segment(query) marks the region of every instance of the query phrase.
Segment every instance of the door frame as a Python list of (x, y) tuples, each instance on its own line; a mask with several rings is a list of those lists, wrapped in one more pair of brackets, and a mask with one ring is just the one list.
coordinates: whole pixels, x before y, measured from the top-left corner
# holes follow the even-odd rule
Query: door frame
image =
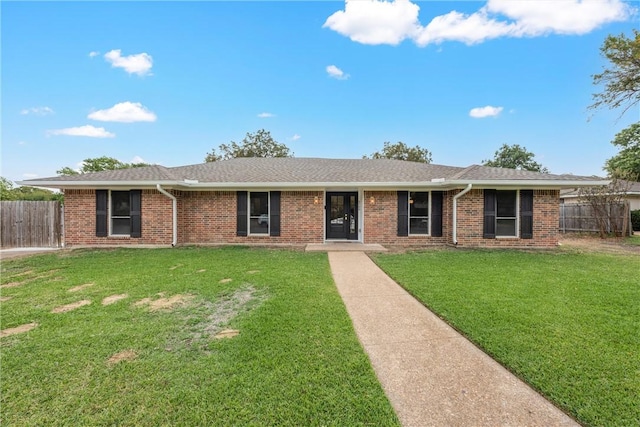
[[(325, 204), (324, 227), (324, 241), (336, 241), (359, 242), (361, 237), (361, 230), (362, 228), (361, 223), (362, 217), (360, 192), (358, 190), (350, 191), (331, 191), (327, 190), (325, 193)], [(348, 233), (348, 229), (345, 230), (345, 237), (329, 237), (329, 226), (331, 203), (331, 196), (343, 196), (345, 199), (345, 211), (351, 208), (348, 201), (350, 197), (354, 196), (356, 205), (354, 214), (355, 226), (355, 234)]]

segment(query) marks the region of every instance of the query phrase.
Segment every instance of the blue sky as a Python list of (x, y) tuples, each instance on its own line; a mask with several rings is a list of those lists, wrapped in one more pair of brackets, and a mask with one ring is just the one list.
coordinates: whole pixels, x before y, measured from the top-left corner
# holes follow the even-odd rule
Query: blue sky
[(386, 140), (430, 149), (435, 164), (466, 166), (488, 160), (503, 143), (524, 145), (551, 173), (602, 174), (603, 162), (617, 152), (610, 142), (617, 132), (640, 118), (637, 107), (619, 118), (620, 111), (587, 111), (594, 88), (591, 76), (606, 64), (598, 51), (607, 34), (629, 34), (638, 27), (639, 3), (619, 0), (491, 1), (476, 2), (396, 0), (392, 2), (360, 1), (345, 2), (1, 2), (2, 175), (14, 181), (52, 176), (63, 166), (77, 167), (83, 159), (106, 155), (126, 162), (137, 161), (173, 166), (201, 163), (207, 152), (223, 143), (242, 140), (246, 133), (264, 128), (299, 157), (357, 158), (381, 149)]

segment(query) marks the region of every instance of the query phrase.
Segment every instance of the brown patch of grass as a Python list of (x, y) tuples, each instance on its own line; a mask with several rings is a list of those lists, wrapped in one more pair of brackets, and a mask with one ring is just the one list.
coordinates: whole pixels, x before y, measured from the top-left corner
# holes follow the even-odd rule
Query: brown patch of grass
[(178, 265), (173, 266), (168, 269), (170, 270), (174, 270), (182, 266), (182, 264), (178, 264)]
[(128, 297), (128, 294), (118, 294), (116, 295), (112, 295), (104, 298), (101, 303), (106, 306), (106, 305), (110, 305), (116, 302), (126, 298)]
[(0, 297), (0, 302), (4, 302), (9, 300), (13, 298), (14, 297), (8, 296), (2, 296), (4, 297)]
[(88, 284), (79, 285), (68, 289), (68, 292), (77, 292), (83, 290), (87, 288), (96, 285), (93, 283), (86, 283)]
[(226, 329), (221, 331), (214, 336), (215, 339), (232, 338), (238, 335), (239, 335), (240, 331), (239, 330), (231, 329)]
[(224, 278), (226, 279), (222, 279), (218, 282), (221, 283), (229, 283), (234, 279), (228, 278)]
[(51, 313), (63, 313), (71, 311), (83, 306), (91, 304), (91, 300), (82, 300), (74, 303), (69, 304), (57, 307), (53, 309), (52, 309)]
[(260, 270), (251, 270), (246, 272), (248, 273), (246, 274), (256, 274), (260, 272)]
[(199, 269), (201, 270), (197, 270), (196, 273), (201, 273), (206, 272), (206, 269)]
[(130, 361), (134, 360), (138, 357), (137, 353), (133, 350), (126, 350), (113, 354), (107, 361), (107, 365), (113, 365), (125, 361)]
[(27, 332), (33, 329), (38, 326), (38, 323), (33, 322), (35, 323), (24, 324), (13, 328), (8, 328), (0, 331), (0, 338), (4, 338), (4, 337), (13, 335), (15, 334)]
[(12, 282), (1, 285), (0, 286), (1, 289), (8, 288), (18, 287), (24, 284), (28, 283), (28, 281), (24, 281), (20, 282)]
[[(189, 294), (177, 294), (170, 297), (166, 298), (162, 296), (158, 299), (146, 298), (140, 300), (134, 303), (135, 306), (147, 305), (150, 311), (169, 310), (173, 309), (178, 306), (184, 305), (194, 298), (194, 296)], [(165, 295), (162, 293), (158, 295)]]

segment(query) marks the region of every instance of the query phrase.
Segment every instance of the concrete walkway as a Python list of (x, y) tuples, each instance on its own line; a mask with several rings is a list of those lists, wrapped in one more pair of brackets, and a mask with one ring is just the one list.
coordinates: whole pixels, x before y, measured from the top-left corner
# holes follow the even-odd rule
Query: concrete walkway
[(387, 395), (403, 426), (578, 426), (577, 423), (500, 365), (423, 306), (384, 273), (362, 252), (329, 252), (329, 260), (334, 280), (354, 325), (357, 334)]

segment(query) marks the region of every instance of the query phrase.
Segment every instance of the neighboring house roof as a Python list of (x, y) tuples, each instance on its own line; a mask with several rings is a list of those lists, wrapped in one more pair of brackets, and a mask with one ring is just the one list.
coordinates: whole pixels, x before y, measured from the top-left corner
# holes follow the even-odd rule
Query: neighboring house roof
[(577, 187), (597, 185), (605, 185), (610, 182), (597, 177), (546, 174), (527, 171), (473, 165), (465, 168), (387, 159), (335, 159), (313, 158), (238, 158), (222, 161), (170, 168), (157, 165), (153, 166), (57, 177), (26, 180), (18, 184), (56, 188), (85, 188), (129, 186), (146, 187), (160, 185), (169, 188), (186, 189), (267, 187), (296, 188), (341, 187), (396, 188), (400, 186), (424, 186), (445, 188), (454, 188), (471, 184), (482, 186), (499, 186), (547, 188)]
[[(640, 195), (640, 182), (628, 181), (623, 180), (619, 180), (617, 186), (617, 190), (623, 192), (628, 195)], [(580, 197), (580, 191), (575, 188), (568, 188), (560, 191), (560, 198), (573, 198)], [(616, 183), (612, 183), (608, 186), (613, 189), (614, 184)]]

